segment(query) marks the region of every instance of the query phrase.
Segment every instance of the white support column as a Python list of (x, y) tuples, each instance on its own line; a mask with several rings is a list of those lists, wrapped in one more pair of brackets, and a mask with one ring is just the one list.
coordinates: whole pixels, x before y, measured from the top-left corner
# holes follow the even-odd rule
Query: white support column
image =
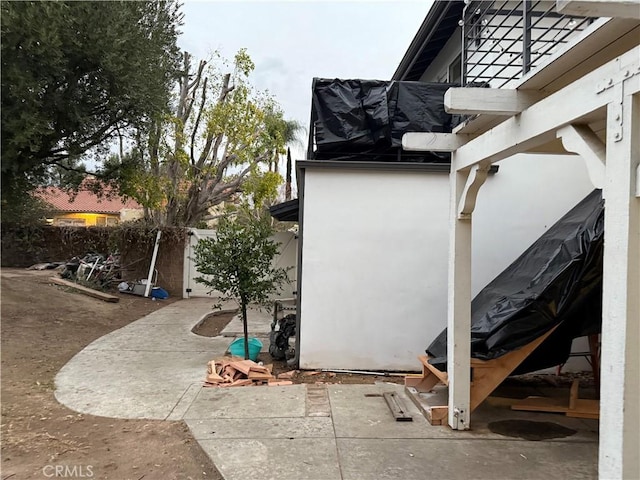
[(471, 215), (461, 219), (458, 214), (459, 205), (463, 197), (469, 170), (459, 172), (455, 167), (455, 153), (452, 153), (452, 168), (450, 176), (450, 218), (448, 298), (447, 358), (449, 384), (448, 401), (448, 421), (451, 428), (458, 430), (469, 430), (470, 416), (470, 335), (471, 303), (471, 240), (472, 234)]
[[(635, 196), (637, 178), (636, 171), (640, 162), (640, 94), (623, 96), (623, 85), (619, 85), (620, 101), (609, 105), (607, 111), (606, 180), (603, 193), (605, 200), (605, 246), (604, 250), (601, 385), (602, 396), (600, 418), (599, 477), (603, 479), (640, 479), (640, 415), (640, 206), (640, 199)], [(622, 130), (612, 128), (621, 123)]]

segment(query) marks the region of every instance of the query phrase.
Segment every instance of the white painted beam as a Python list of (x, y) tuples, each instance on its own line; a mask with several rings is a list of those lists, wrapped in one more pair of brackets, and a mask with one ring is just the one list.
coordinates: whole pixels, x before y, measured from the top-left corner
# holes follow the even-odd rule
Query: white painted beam
[(450, 221), (448, 287), (447, 344), (448, 398), (448, 422), (452, 429), (465, 430), (470, 429), (470, 372), (471, 286), (471, 218), (463, 220), (458, 218), (458, 206), (462, 197), (467, 178), (466, 172), (452, 171), (450, 175)]
[[(640, 200), (635, 195), (636, 170), (640, 162), (640, 94), (625, 96), (622, 104), (624, 135), (618, 141), (610, 131), (607, 138), (607, 152), (606, 181), (603, 192), (605, 203), (602, 328), (601, 359), (601, 389), (603, 393), (600, 408), (599, 479), (640, 479), (640, 457), (638, 449), (640, 444), (640, 358), (638, 344), (640, 337)], [(608, 122), (616, 122), (619, 110), (613, 105), (608, 108)]]
[(640, 19), (640, 0), (556, 0), (556, 8), (557, 12), (567, 15), (572, 15), (592, 17), (614, 17)]
[(472, 137), (462, 134), (423, 132), (410, 132), (404, 134), (402, 138), (402, 148), (407, 151), (451, 152), (459, 148), (467, 142)]
[(518, 114), (538, 101), (544, 96), (538, 91), (522, 91), (511, 89), (469, 88), (450, 88), (445, 92), (444, 99), (445, 112), (456, 114), (478, 114), (511, 115)]
[(561, 138), (563, 145), (567, 151), (574, 152), (581, 156), (586, 164), (589, 177), (595, 187), (600, 189), (604, 188), (605, 174), (606, 150), (605, 145), (595, 133), (586, 125), (568, 125), (556, 131), (558, 138)]
[(619, 95), (612, 86), (625, 82), (625, 93), (635, 93), (640, 91), (640, 45), (619, 57), (577, 80), (566, 87), (536, 103), (518, 115), (507, 119), (478, 137), (471, 140), (457, 150), (455, 168), (459, 170), (465, 170), (478, 163), (487, 161), (494, 163), (521, 152), (527, 151), (553, 140), (558, 129), (596, 111), (613, 101), (619, 101)]

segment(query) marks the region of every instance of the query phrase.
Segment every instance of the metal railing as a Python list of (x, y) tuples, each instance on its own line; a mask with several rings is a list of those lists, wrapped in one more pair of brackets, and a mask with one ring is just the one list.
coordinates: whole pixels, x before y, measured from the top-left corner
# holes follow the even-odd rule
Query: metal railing
[(558, 50), (591, 23), (595, 19), (591, 18), (564, 15), (556, 12), (555, 0), (489, 1), (466, 1), (461, 22), (463, 40), (462, 57), (462, 74), (463, 84), (488, 84), (493, 88), (503, 87), (520, 78)]

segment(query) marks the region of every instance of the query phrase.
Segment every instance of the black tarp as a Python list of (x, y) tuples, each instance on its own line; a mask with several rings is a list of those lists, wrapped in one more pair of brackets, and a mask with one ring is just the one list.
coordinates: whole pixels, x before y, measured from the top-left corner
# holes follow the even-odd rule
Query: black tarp
[[(474, 298), (471, 305), (471, 357), (479, 359), (493, 359), (524, 346), (548, 331), (554, 326), (558, 327), (520, 366), (514, 373), (521, 374), (564, 363), (568, 358), (573, 338), (600, 332), (601, 325), (602, 258), (604, 239), (604, 204), (600, 190), (595, 190), (551, 227), (517, 259)], [(441, 370), (446, 371), (447, 344), (446, 328), (426, 350), (432, 364)]]
[(450, 132), (460, 119), (445, 112), (443, 102), (444, 92), (458, 84), (367, 80), (315, 79), (313, 83), (311, 121), (312, 143), (308, 158), (318, 160), (410, 161), (417, 162), (450, 162), (450, 153), (402, 152), (401, 144), (403, 134), (409, 132)]

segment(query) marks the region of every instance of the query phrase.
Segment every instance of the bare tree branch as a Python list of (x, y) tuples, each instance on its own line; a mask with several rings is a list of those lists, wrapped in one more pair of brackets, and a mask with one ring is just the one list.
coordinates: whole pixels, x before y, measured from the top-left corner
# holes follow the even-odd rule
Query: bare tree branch
[(206, 102), (207, 82), (208, 78), (205, 78), (203, 83), (202, 92), (202, 96), (200, 105), (196, 119), (193, 128), (191, 139), (190, 156), (191, 164), (195, 166), (195, 157), (194, 153), (195, 141), (198, 131), (202, 115)]

